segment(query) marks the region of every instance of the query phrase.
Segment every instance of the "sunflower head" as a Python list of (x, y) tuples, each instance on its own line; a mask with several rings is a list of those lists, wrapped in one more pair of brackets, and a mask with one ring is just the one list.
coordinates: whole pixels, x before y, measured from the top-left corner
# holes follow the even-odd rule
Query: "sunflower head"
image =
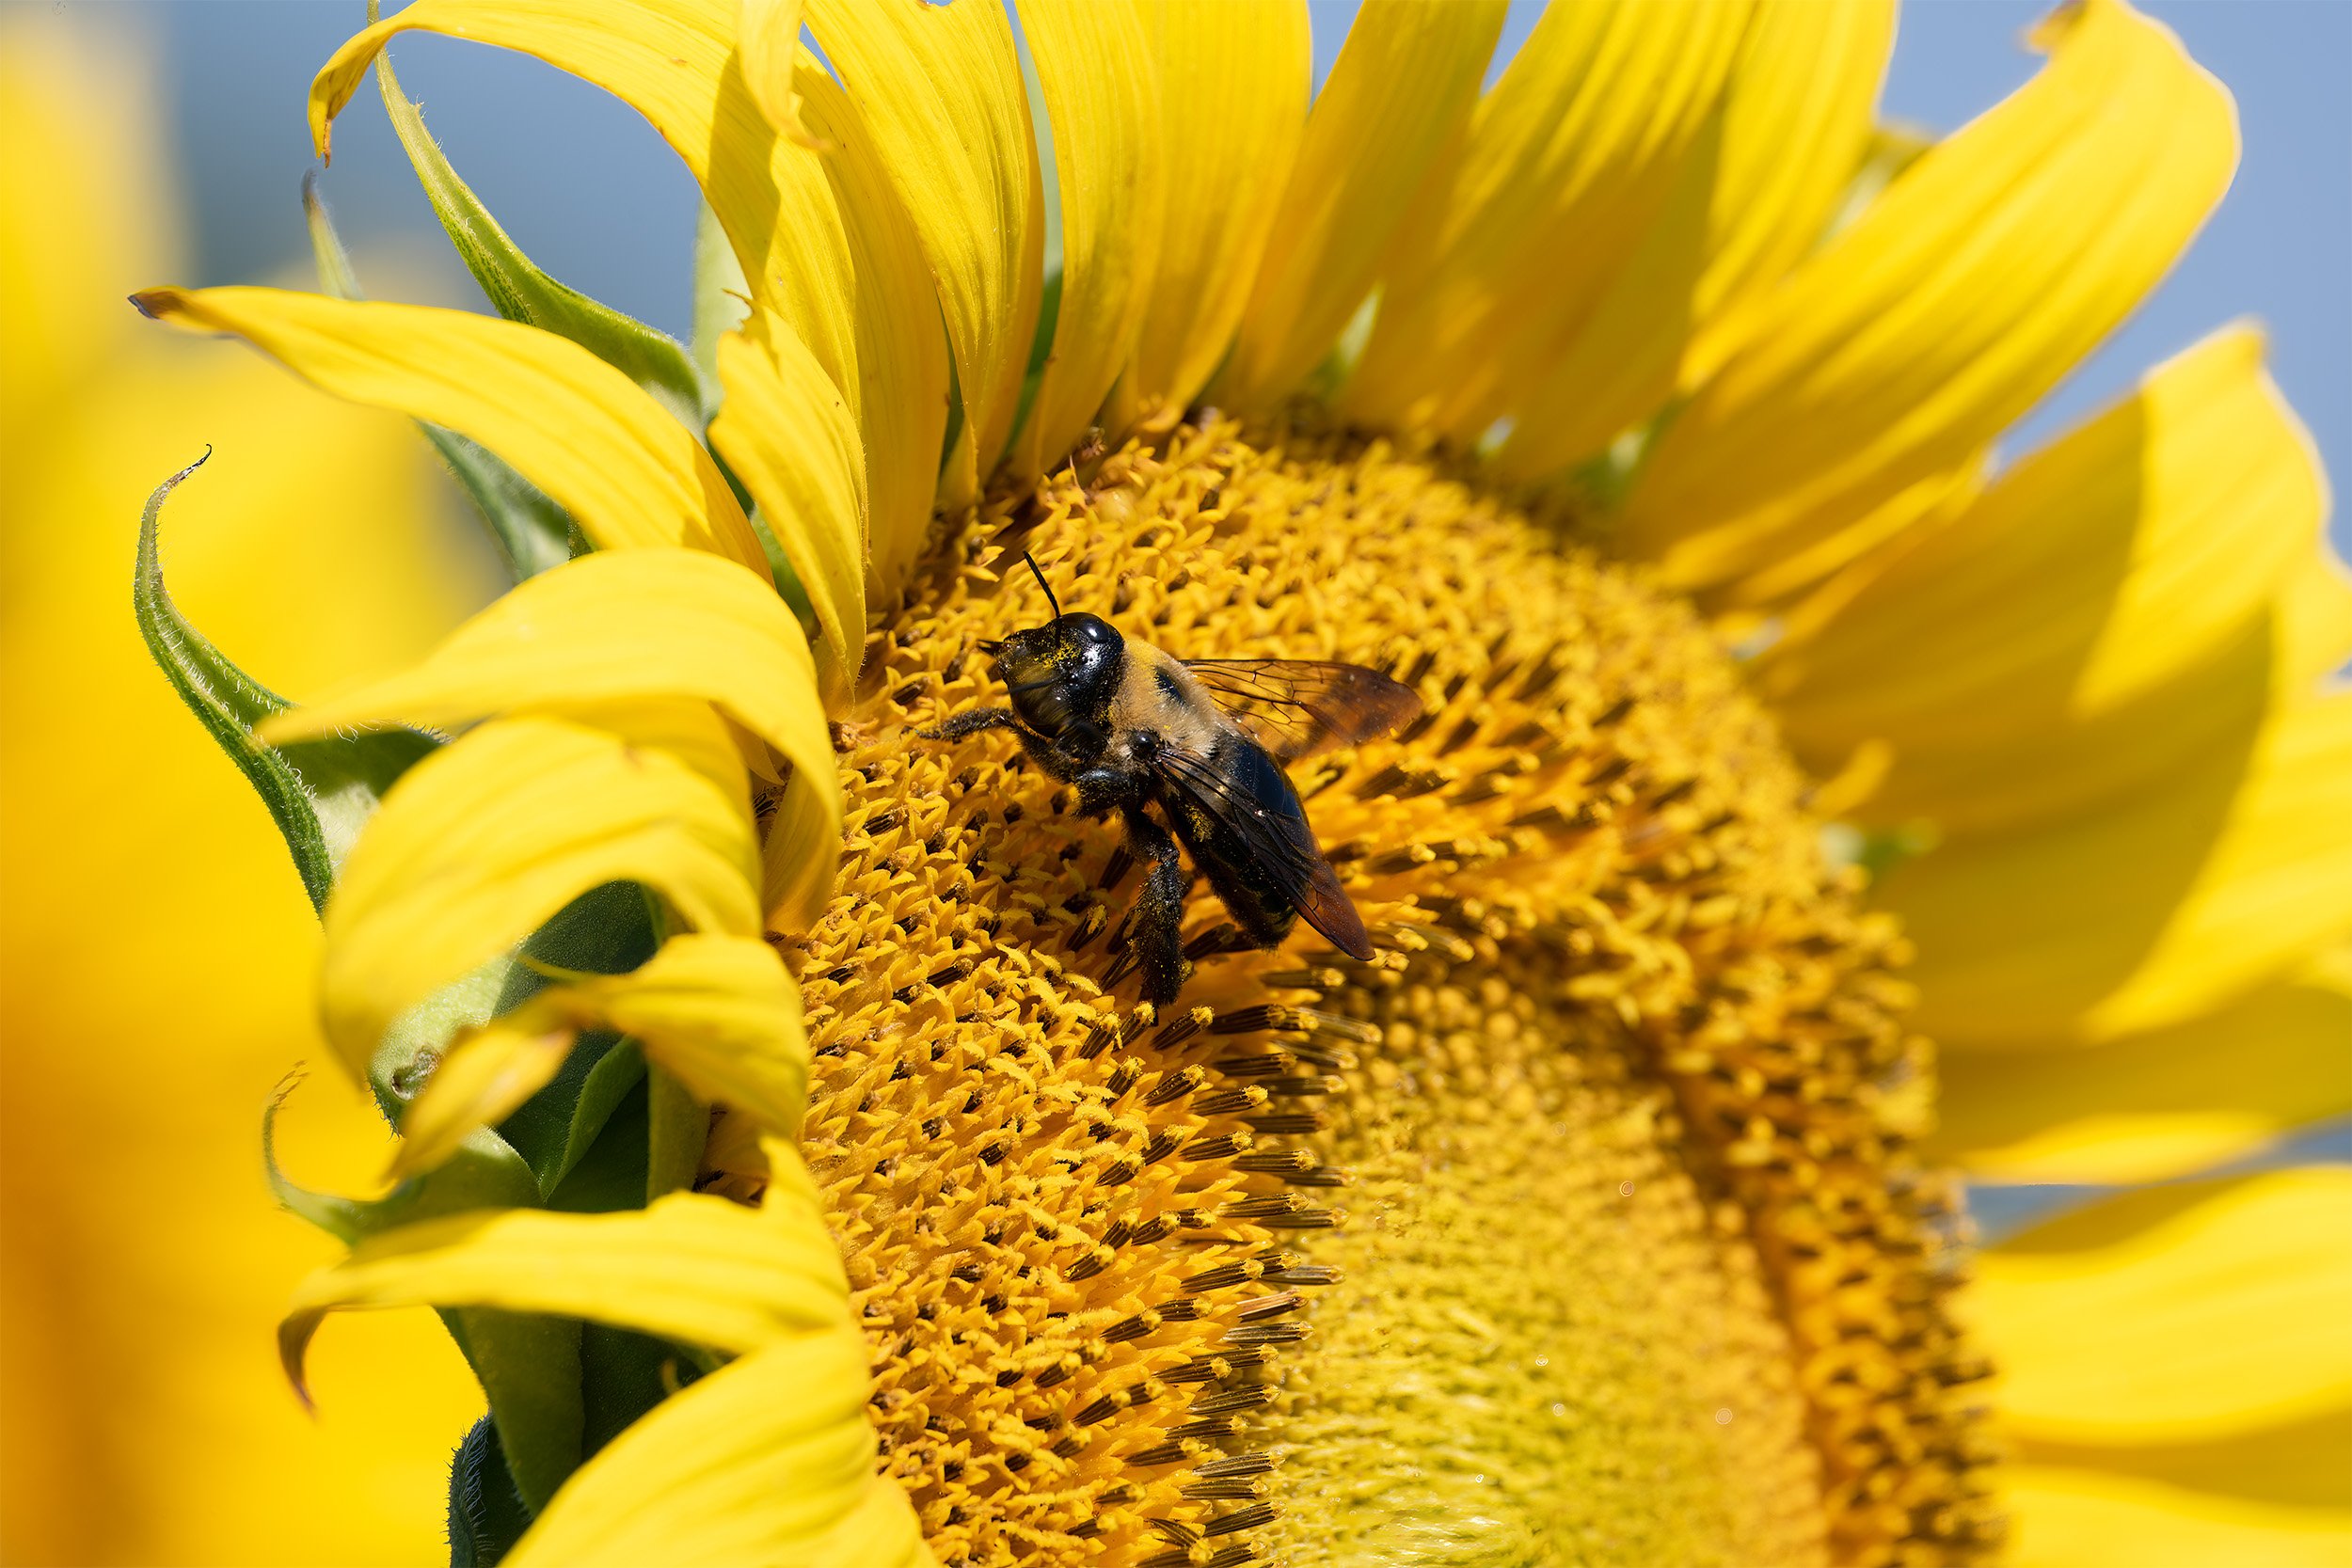
[[(1636, 1560), (1802, 1561), (1840, 1538), (1980, 1540), (1988, 1530), (1965, 1394), (1978, 1364), (1941, 1305), (1951, 1282), (1949, 1200), (1904, 1153), (1925, 1095), (1926, 1044), (1903, 1030), (1902, 944), (1820, 858), (1804, 784), (1722, 652), (1686, 610), (1579, 554), (1440, 464), (1346, 436), (1215, 420), (1129, 442), (1090, 477), (998, 496), (933, 549), (872, 648), (843, 754), (848, 845), (832, 906), (788, 947), (801, 974), (816, 1065), (803, 1151), (840, 1226), (853, 1294), (878, 1361), (872, 1410), (883, 1457), (948, 1563), (1105, 1554), (1109, 1560), (1560, 1560), (1604, 1538)], [(1296, 780), (1376, 943), (1362, 962), (1315, 941), (1256, 951), (1201, 889), (1184, 932), (1196, 973), (1173, 1007), (1141, 1001), (1131, 942), (1136, 865), (1119, 836), (1005, 742), (926, 743), (920, 727), (993, 699), (1029, 646), (1046, 665), (1084, 604), (1183, 654), (1342, 658), (1407, 678), (1425, 708), (1404, 735), (1317, 759)], [(1041, 628), (1025, 551), (1073, 609)]]

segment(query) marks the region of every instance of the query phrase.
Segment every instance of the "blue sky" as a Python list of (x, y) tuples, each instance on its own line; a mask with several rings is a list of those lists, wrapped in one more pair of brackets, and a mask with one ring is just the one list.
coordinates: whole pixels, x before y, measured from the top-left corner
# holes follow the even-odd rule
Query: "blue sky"
[[(2010, 446), (2031, 444), (2127, 389), (2141, 371), (2235, 316), (2254, 314), (2271, 326), (2275, 375), (2312, 432), (2339, 487), (2352, 472), (2352, 5), (2339, 0), (2149, 0), (2148, 5), (2238, 97), (2246, 149), (2238, 180), (2195, 248), (2139, 313), (2030, 417)], [(517, 56), (434, 38), (409, 37), (394, 49), (405, 80), (456, 164), (528, 250), (565, 281), (675, 333), (686, 327), (694, 193), (680, 165), (630, 112), (596, 90)], [(194, 0), (178, 4), (59, 5), (147, 41), (160, 72), (199, 229), (195, 282), (246, 280), (281, 272), (305, 255), (296, 195), (310, 161), (301, 111), (309, 74), (362, 19), (358, 0)], [(1885, 112), (1942, 132), (1964, 122), (2030, 76), (2037, 63), (2019, 39), (2045, 7), (2037, 0), (1916, 0), (1905, 8), (1884, 99)], [(348, 237), (359, 245), (405, 242), (407, 273), (459, 299), (465, 288), (370, 93), (339, 124), (336, 160), (324, 187)], [(1318, 68), (1328, 69), (1353, 3), (1313, 0)], [(1503, 47), (1515, 47), (1540, 7), (1517, 0)], [(2352, 522), (2340, 506), (2332, 529), (2341, 548), (2352, 543)]]

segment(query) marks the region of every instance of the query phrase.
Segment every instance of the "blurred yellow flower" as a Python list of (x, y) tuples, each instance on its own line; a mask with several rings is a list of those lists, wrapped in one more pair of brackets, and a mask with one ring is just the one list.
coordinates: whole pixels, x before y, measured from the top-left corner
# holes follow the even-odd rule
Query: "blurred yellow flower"
[[(173, 585), (204, 626), (268, 678), (303, 689), (411, 657), (467, 609), (478, 587), (450, 549), (442, 505), (405, 423), (315, 396), (258, 363), (157, 340), (122, 300), (142, 277), (180, 264), (171, 195), (144, 73), (86, 35), (27, 12), (0, 22), (0, 446), (8, 452), (0, 610), (0, 797), (7, 801), (0, 979), (8, 1022), (0, 1052), (0, 1556), (13, 1563), (395, 1563), (437, 1553), (448, 1449), (481, 1402), (463, 1364), (425, 1313), (389, 1318), (328, 1350), (317, 1374), (330, 1409), (314, 1422), (273, 1376), (270, 1333), (289, 1282), (332, 1245), (266, 1202), (253, 1135), (274, 1081), (318, 1047), (302, 974), (319, 947), (315, 920), (263, 811), (161, 685), (123, 594), (141, 504), (157, 477), (215, 447), (208, 482), (189, 489), (167, 547)], [(364, 1185), (382, 1123), (362, 1099), (331, 1081), (308, 1090), (285, 1130), (296, 1168)], [(408, 1370), (399, 1382), (373, 1378), (389, 1361)]]
[[(2201, 1173), (2343, 1104), (2341, 946), (2352, 932), (2352, 697), (2323, 683), (2352, 648), (2352, 596), (2323, 546), (2326, 485), (2247, 328), (2223, 328), (2082, 429), (1996, 472), (1992, 444), (2158, 281), (2226, 188), (2238, 150), (2228, 93), (2122, 0), (2082, 0), (2038, 30), (2051, 62), (2010, 100), (1924, 151), (1874, 132), (1893, 10), (1871, 0), (1560, 0), (1483, 95), (1502, 5), (1367, 5), (1312, 106), (1295, 8), (1025, 0), (1020, 18), (1050, 127), (1062, 255), (1048, 285), (1042, 155), (1004, 9), (818, 0), (418, 1), (339, 50), (312, 87), (319, 143), (389, 37), (436, 30), (532, 53), (633, 103), (696, 172), (716, 219), (700, 374), (531, 270), (412, 127), (409, 151), (505, 320), (256, 289), (148, 289), (141, 307), (178, 326), (242, 335), (326, 389), (450, 428), (513, 465), (594, 549), (530, 579), (415, 666), (261, 725), (280, 745), (396, 721), (461, 731), (393, 787), (341, 870), (320, 974), (330, 1042), (403, 1116), (403, 1172), (513, 1168), (527, 1202), (377, 1230), (301, 1288), (283, 1337), (291, 1369), (330, 1309), (429, 1303), (594, 1323), (658, 1336), (665, 1398), (614, 1434), (595, 1376), (491, 1390), (500, 1449), (469, 1472), (518, 1489), (516, 1562), (1512, 1560), (1966, 1562), (2013, 1541), (2023, 1561), (2330, 1561), (2347, 1538), (2344, 1185), (2307, 1170), (2132, 1191), (1996, 1247), (1969, 1297), (1950, 1191), (1922, 1161), (1940, 1069), (1954, 1094), (1935, 1153), (1986, 1178), (2137, 1181)], [(1026, 548), (1067, 595), (1186, 652), (1335, 657), (1394, 670), (1430, 708), (1402, 734), (1297, 768), (1379, 955), (1241, 950), (1197, 907), (1186, 1006), (1163, 1013), (1125, 990), (1124, 847), (994, 748), (931, 748), (909, 731), (991, 694), (972, 649), (1039, 616), (1008, 568)], [(574, 1143), (639, 1129), (613, 1191), (516, 1147), (547, 1094), (597, 1106)], [(603, 967), (514, 951), (585, 923), (609, 883), (650, 890), (602, 921), (644, 950)], [(645, 1087), (627, 1116), (588, 1093), (619, 1034), (642, 1047)], [(492, 1560), (515, 1534), (484, 1512), (459, 1558)], [(2254, 1082), (2210, 1044), (2265, 1029)], [(1982, 1349), (2016, 1467), (1995, 1469)], [(1847, 194), (1873, 163), (1899, 171), (1849, 214)]]

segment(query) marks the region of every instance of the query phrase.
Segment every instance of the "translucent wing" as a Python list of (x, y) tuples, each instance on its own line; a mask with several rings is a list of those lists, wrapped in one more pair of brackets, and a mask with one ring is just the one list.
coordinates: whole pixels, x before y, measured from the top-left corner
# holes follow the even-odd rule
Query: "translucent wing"
[[(1164, 749), (1155, 758), (1162, 782), (1189, 806), (1240, 839), (1254, 864), (1271, 877), (1308, 922), (1341, 950), (1360, 960), (1375, 955), (1361, 918), (1321, 851), (1295, 794), (1265, 751), (1249, 745), (1240, 767), (1222, 765), (1183, 748)], [(1272, 779), (1253, 775), (1256, 767), (1267, 769)]]
[(1385, 736), (1420, 715), (1422, 703), (1408, 687), (1366, 668), (1340, 662), (1292, 660), (1185, 660), (1185, 669), (1277, 761), (1287, 764), (1338, 746), (1353, 744)]

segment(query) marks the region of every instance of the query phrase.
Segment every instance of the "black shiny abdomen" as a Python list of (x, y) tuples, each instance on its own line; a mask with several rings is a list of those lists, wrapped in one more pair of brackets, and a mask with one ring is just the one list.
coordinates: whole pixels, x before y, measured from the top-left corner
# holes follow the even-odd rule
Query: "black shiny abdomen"
[[(1216, 815), (1180, 789), (1162, 789), (1160, 798), (1178, 837), (1242, 930), (1259, 946), (1271, 946), (1282, 940), (1295, 924), (1299, 911), (1283, 880), (1237, 820)], [(1237, 733), (1220, 737), (1209, 759), (1217, 774), (1263, 815), (1259, 842), (1313, 842), (1301, 799), (1282, 769), (1263, 748)]]

